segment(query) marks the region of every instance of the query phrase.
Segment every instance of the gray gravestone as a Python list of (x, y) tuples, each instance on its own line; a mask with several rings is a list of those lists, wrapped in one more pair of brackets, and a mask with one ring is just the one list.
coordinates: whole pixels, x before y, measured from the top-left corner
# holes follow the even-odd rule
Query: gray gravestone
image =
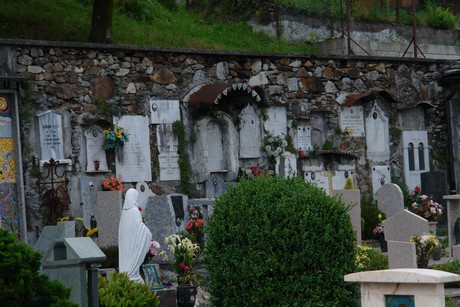
[(390, 241), (409, 242), (411, 236), (416, 235), (421, 235), (429, 233), (429, 226), (427, 220), (405, 209), (393, 215), (387, 217), (384, 223), (385, 240)]
[(159, 161), (160, 175), (160, 181), (167, 181), (180, 180), (180, 172), (178, 162), (179, 156), (177, 151), (178, 145), (178, 139), (174, 135), (172, 131), (172, 123), (163, 123), (158, 126), (157, 131), (157, 136), (159, 153), (158, 157)]
[(62, 116), (51, 111), (47, 111), (38, 115), (39, 127), (41, 159), (47, 161), (51, 159), (57, 160), (64, 159), (64, 146), (62, 124)]
[(222, 195), (224, 192), (224, 187), (223, 187), (226, 175), (226, 172), (221, 173), (217, 172), (212, 172), (209, 178), (206, 182), (205, 184), (206, 190), (206, 197), (211, 198), (215, 198)]
[(355, 231), (357, 244), (361, 245), (362, 241), (361, 232), (361, 207), (360, 200), (361, 196), (360, 194), (360, 190), (356, 189), (351, 189), (349, 190), (333, 190), (332, 196), (337, 196), (341, 198), (345, 205), (350, 207), (348, 213), (350, 217), (354, 231)]
[[(92, 126), (85, 131), (86, 147), (87, 156), (86, 163), (86, 171), (107, 171), (108, 169), (106, 157), (106, 154), (102, 146), (104, 141), (104, 135), (103, 131), (100, 127), (96, 126)], [(99, 161), (99, 169), (96, 170), (96, 165), (95, 161)]]
[(54, 241), (58, 239), (68, 238), (75, 237), (75, 221), (67, 221), (65, 222), (59, 222), (55, 225), (49, 226), (45, 226), (42, 231), (39, 237), (35, 243), (34, 248), (42, 252), (42, 254), (46, 252)]
[(401, 189), (398, 185), (391, 183), (382, 186), (379, 190), (377, 197), (377, 202), (379, 210), (383, 211), (387, 218), (399, 212), (404, 209), (404, 197)]
[(79, 177), (79, 185), (81, 201), (82, 210), (84, 222), (83, 221), (85, 228), (90, 228), (90, 219), (91, 215), (96, 215), (97, 207), (97, 192), (101, 190), (101, 179), (97, 177)]
[(103, 247), (116, 246), (118, 245), (118, 232), (121, 215), (122, 205), (122, 191), (97, 191), (97, 210), (95, 217), (97, 221), (99, 246)]
[(186, 195), (176, 194), (170, 194), (172, 195), (150, 196), (148, 199), (147, 207), (145, 211), (145, 224), (150, 230), (152, 234), (152, 240), (155, 240), (159, 242), (161, 246), (159, 252), (163, 250), (167, 251), (167, 247), (165, 245), (165, 238), (171, 235), (173, 235), (185, 230), (185, 219), (188, 218), (188, 198)]
[(382, 186), (386, 184), (391, 183), (391, 178), (390, 167), (387, 165), (383, 166), (373, 166), (372, 169), (372, 177), (373, 195), (374, 199), (377, 199), (378, 193), (378, 192)]
[(388, 247), (388, 255), (389, 269), (406, 268), (417, 268), (417, 263), (416, 250), (415, 243), (409, 242), (387, 241)]
[(259, 117), (254, 110), (253, 106), (249, 105), (241, 111), (241, 115), (239, 135), (240, 139), (240, 147), (239, 158), (259, 158), (261, 154), (261, 139), (260, 122)]

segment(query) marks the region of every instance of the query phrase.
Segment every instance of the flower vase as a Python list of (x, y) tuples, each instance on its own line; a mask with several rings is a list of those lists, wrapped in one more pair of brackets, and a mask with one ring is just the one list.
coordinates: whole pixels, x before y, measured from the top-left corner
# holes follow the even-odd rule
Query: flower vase
[(421, 257), (417, 259), (417, 267), (420, 268), (428, 268), (428, 266), (429, 258), (428, 260), (425, 256), (421, 256)]
[(441, 260), (442, 254), (441, 250), (440, 248), (436, 248), (433, 254), (433, 255), (432, 259), (435, 260)]
[(197, 287), (193, 285), (189, 284), (178, 284), (176, 291), (177, 301), (177, 306), (180, 307), (193, 307), (195, 304), (197, 291)]
[(384, 233), (382, 232), (380, 233), (377, 234), (377, 235), (381, 249), (381, 252), (386, 252), (388, 251), (387, 242), (385, 239)]

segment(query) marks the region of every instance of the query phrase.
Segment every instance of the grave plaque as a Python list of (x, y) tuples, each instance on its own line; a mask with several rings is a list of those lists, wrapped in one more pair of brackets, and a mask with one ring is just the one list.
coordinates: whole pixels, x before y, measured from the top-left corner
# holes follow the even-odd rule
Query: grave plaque
[(151, 124), (173, 123), (176, 121), (181, 120), (180, 114), (179, 101), (177, 100), (158, 100), (150, 99)]
[(129, 136), (129, 140), (121, 150), (117, 151), (116, 160), (116, 166), (117, 176), (126, 182), (151, 181), (151, 161), (150, 148), (149, 125), (148, 118), (145, 116), (130, 115), (121, 117), (120, 119), (114, 118), (115, 124), (118, 120), (118, 125), (126, 129)]
[(373, 191), (374, 199), (377, 199), (378, 192), (382, 186), (388, 183), (391, 183), (391, 179), (390, 168), (389, 166), (373, 166), (372, 169), (372, 175)]
[(312, 142), (311, 127), (307, 125), (305, 126), (300, 126), (297, 128), (296, 139), (296, 143), (295, 147), (299, 150), (307, 150), (311, 148), (312, 148)]
[(366, 119), (366, 136), (367, 156), (370, 161), (377, 162), (384, 161), (388, 161), (390, 157), (389, 138), (389, 130), (388, 119), (380, 108), (375, 105)]
[(261, 139), (260, 123), (259, 118), (255, 112), (254, 108), (250, 105), (242, 110), (239, 135), (240, 137), (240, 158), (256, 158), (260, 157)]
[(160, 124), (157, 129), (157, 136), (159, 153), (158, 160), (159, 158), (160, 176), (160, 181), (165, 181), (180, 180), (180, 172), (178, 162), (179, 156), (177, 152), (178, 144), (177, 138), (173, 135), (172, 130), (172, 124)]
[(176, 225), (178, 226), (183, 222), (185, 218), (184, 207), (184, 200), (182, 195), (172, 195), (170, 196), (174, 212), (175, 216)]
[(62, 116), (51, 111), (47, 111), (38, 115), (40, 140), (41, 160), (49, 161), (52, 157), (55, 160), (60, 160), (64, 159), (63, 131), (62, 130)]
[(350, 131), (349, 135), (356, 137), (364, 137), (365, 135), (364, 127), (363, 106), (354, 106), (352, 107), (340, 107), (340, 126), (343, 132)]
[(322, 171), (306, 171), (304, 175), (304, 181), (312, 183), (325, 190), (325, 191), (329, 196), (330, 190), (329, 177), (324, 176)]
[(286, 108), (284, 107), (270, 107), (268, 110), (268, 118), (264, 123), (265, 130), (269, 132), (270, 134), (275, 135), (286, 135), (287, 131), (287, 121)]
[(354, 185), (354, 170), (355, 169), (351, 168), (347, 170), (337, 170), (333, 172), (332, 179), (332, 189), (335, 190), (341, 190), (345, 188), (347, 178), (351, 178), (351, 179)]
[(85, 227), (90, 228), (90, 218), (92, 214), (96, 215), (97, 209), (97, 192), (101, 190), (101, 179), (96, 177), (80, 177), (79, 184), (80, 193), (81, 199), (81, 203), (83, 215), (84, 223), (83, 221)]
[(138, 203), (143, 210), (144, 214), (147, 206), (148, 200), (149, 197), (155, 195), (152, 191), (147, 183), (143, 181), (141, 181), (136, 184), (136, 189), (139, 195), (138, 196)]
[[(96, 126), (93, 126), (84, 132), (86, 142), (87, 160), (86, 171), (108, 170), (107, 162), (106, 158), (106, 154), (102, 146), (104, 139), (104, 134), (101, 128)], [(96, 161), (99, 161), (98, 169), (96, 169)]]

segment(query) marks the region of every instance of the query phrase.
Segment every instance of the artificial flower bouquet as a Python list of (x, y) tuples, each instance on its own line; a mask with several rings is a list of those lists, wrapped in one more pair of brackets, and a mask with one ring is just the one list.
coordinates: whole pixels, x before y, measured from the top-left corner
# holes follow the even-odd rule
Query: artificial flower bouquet
[(126, 130), (122, 127), (117, 125), (115, 127), (104, 130), (104, 136), (103, 149), (106, 150), (116, 150), (123, 147), (129, 140), (128, 134)]
[(417, 262), (420, 267), (427, 267), (429, 259), (431, 258), (438, 247), (439, 246), (439, 242), (434, 235), (428, 234), (424, 234), (420, 236), (415, 235), (410, 238), (410, 242), (415, 243), (416, 248)]
[(376, 226), (374, 227), (373, 232), (375, 234), (383, 233), (384, 231), (384, 223), (385, 219), (383, 217), (382, 213), (379, 213), (377, 217), (378, 217), (378, 222)]
[(443, 212), (443, 206), (437, 202), (433, 200), (431, 196), (426, 195), (422, 193), (420, 188), (417, 186), (411, 194), (410, 196), (413, 201), (411, 205), (409, 206), (409, 210), (418, 215), (430, 221), (436, 221), (442, 216)]
[(112, 176), (111, 176), (104, 179), (101, 184), (102, 184), (102, 189), (105, 191), (120, 191), (124, 192), (123, 183), (123, 182), (120, 178)]

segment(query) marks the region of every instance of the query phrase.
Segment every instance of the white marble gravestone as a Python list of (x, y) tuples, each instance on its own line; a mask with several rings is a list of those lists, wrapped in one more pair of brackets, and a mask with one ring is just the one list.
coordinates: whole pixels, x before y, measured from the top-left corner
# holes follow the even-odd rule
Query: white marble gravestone
[(155, 196), (155, 195), (145, 181), (141, 181), (136, 184), (136, 189), (138, 193), (138, 203), (140, 206), (144, 211), (144, 214), (148, 203), (148, 198), (151, 196)]
[(259, 117), (252, 106), (249, 105), (242, 110), (241, 115), (239, 135), (240, 145), (240, 149), (239, 158), (258, 158), (261, 154), (260, 150), (261, 146), (261, 130)]
[(339, 112), (340, 126), (343, 132), (347, 131), (347, 128), (351, 128), (351, 132), (350, 136), (359, 137), (365, 137), (364, 122), (363, 107), (361, 106), (343, 107), (343, 106), (339, 108)]
[(101, 179), (97, 177), (85, 177), (81, 176), (79, 180), (79, 186), (81, 201), (80, 205), (82, 206), (83, 217), (84, 221), (83, 223), (85, 227), (90, 228), (90, 219), (91, 215), (96, 215), (97, 211), (97, 192), (102, 190), (101, 183)]
[(149, 130), (149, 120), (147, 116), (129, 115), (118, 118), (114, 117), (114, 123), (117, 123), (126, 130), (129, 136), (129, 140), (121, 150), (117, 151), (116, 156), (116, 166), (117, 176), (125, 182), (152, 181), (151, 168), (150, 141)]
[(87, 155), (86, 168), (87, 171), (97, 171), (95, 167), (96, 164), (95, 161), (99, 161), (99, 171), (104, 171), (108, 170), (107, 162), (106, 158), (106, 154), (102, 146), (104, 141), (104, 134), (102, 128), (96, 126), (92, 126), (84, 132), (86, 143), (86, 151)]
[(388, 119), (382, 110), (378, 106), (374, 106), (366, 119), (366, 145), (367, 157), (370, 161), (375, 162), (381, 162), (388, 161), (390, 157), (389, 136), (389, 128)]
[(329, 196), (331, 184), (330, 183), (330, 178), (323, 175), (323, 171), (321, 169), (317, 170), (312, 169), (305, 171), (304, 172), (304, 178), (305, 182), (308, 182), (317, 185), (318, 187), (323, 189)]
[(383, 211), (388, 218), (404, 209), (404, 197), (401, 189), (397, 184), (389, 183), (382, 186), (379, 190), (377, 197), (377, 202), (379, 210)]
[(417, 186), (421, 186), (421, 179), (420, 175), (421, 173), (430, 171), (427, 131), (403, 131), (402, 135), (404, 168), (404, 178), (409, 190), (413, 190)]
[(151, 113), (150, 122), (153, 124), (158, 124), (167, 123), (171, 124), (176, 121), (181, 120), (179, 104), (179, 100), (160, 100), (150, 99), (150, 115)]
[(42, 161), (47, 161), (52, 158), (55, 160), (60, 160), (64, 159), (64, 148), (62, 115), (55, 113), (51, 111), (47, 111), (38, 115), (39, 128), (40, 144), (40, 149), (41, 153), (40, 156)]
[(391, 183), (391, 178), (390, 167), (387, 165), (381, 166), (377, 166), (377, 165), (372, 167), (372, 177), (373, 191), (373, 195), (374, 199), (377, 199), (378, 192), (382, 186), (388, 183)]
[(177, 150), (178, 148), (178, 139), (174, 135), (172, 129), (172, 123), (163, 123), (158, 126), (157, 131), (157, 137), (159, 156), (158, 154), (160, 173), (160, 181), (167, 181), (180, 180), (180, 171), (178, 163), (179, 155)]
[(345, 188), (347, 178), (351, 178), (351, 179), (354, 185), (355, 184), (354, 177), (355, 173), (355, 169), (351, 166), (350, 166), (344, 170), (337, 170), (333, 172), (332, 173), (332, 187), (330, 187), (334, 190), (341, 190)]
[(294, 145), (296, 149), (305, 151), (312, 148), (312, 131), (311, 126), (307, 125), (299, 125), (295, 130), (293, 140), (294, 138)]
[(276, 163), (275, 168), (276, 174), (280, 174), (286, 178), (294, 176), (296, 176), (297, 172), (297, 156), (294, 154), (290, 152), (285, 152), (280, 156), (276, 157)]
[(277, 107), (270, 107), (268, 110), (268, 117), (266, 121), (264, 121), (264, 127), (266, 131), (273, 135), (286, 135), (287, 131), (287, 122), (286, 107), (281, 107), (275, 106)]

